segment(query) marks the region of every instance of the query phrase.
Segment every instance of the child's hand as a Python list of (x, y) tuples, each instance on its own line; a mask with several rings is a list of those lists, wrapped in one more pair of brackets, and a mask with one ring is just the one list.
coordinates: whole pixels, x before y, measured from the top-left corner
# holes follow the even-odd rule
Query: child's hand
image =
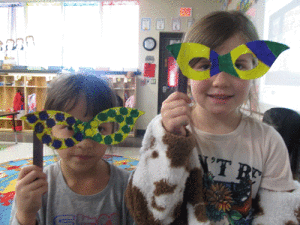
[(179, 92), (175, 92), (170, 95), (162, 104), (161, 112), (162, 118), (162, 122), (165, 129), (170, 132), (173, 133), (185, 136), (186, 132), (185, 127), (190, 123), (191, 119), (191, 109), (189, 105), (190, 102), (191, 104), (191, 100), (186, 94)]
[(17, 208), (16, 217), (20, 224), (31, 224), (31, 223), (35, 224), (36, 214), (42, 205), (42, 195), (46, 193), (48, 189), (48, 183), (46, 177), (46, 175), (40, 167), (33, 165), (34, 166), (29, 166), (22, 169), (18, 177), (15, 192), (16, 190), (16, 204)]

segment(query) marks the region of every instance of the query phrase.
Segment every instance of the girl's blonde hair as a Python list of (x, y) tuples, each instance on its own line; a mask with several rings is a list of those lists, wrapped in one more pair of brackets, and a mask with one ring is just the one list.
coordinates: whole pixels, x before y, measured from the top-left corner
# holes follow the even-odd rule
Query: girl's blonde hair
[[(227, 40), (237, 34), (241, 35), (245, 40), (247, 42), (259, 40), (259, 36), (255, 27), (248, 17), (241, 12), (237, 11), (216, 11), (204, 17), (194, 24), (191, 28), (186, 34), (184, 38), (183, 42), (199, 43), (205, 45), (213, 50), (217, 48), (223, 44)], [(249, 104), (250, 110), (257, 107), (255, 101), (257, 101), (258, 95), (256, 89), (255, 80), (253, 80), (246, 104)], [(190, 66), (193, 66), (194, 62), (191, 62)], [(255, 106), (252, 105), (255, 104)]]
[(215, 49), (223, 44), (227, 40), (231, 37), (238, 33), (248, 42), (258, 40), (259, 38), (258, 34), (255, 27), (248, 17), (241, 12), (237, 11), (218, 11), (210, 14), (204, 17), (193, 25), (191, 28), (186, 34), (183, 42), (190, 42), (203, 44), (212, 49)]

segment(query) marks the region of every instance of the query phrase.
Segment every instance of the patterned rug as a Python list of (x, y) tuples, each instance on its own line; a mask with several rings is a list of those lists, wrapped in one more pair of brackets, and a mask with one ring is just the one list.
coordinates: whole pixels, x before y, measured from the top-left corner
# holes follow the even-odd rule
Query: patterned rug
[[(32, 158), (27, 159), (12, 161), (0, 164), (0, 225), (8, 225), (9, 223), (11, 208), (12, 203), (15, 193), (15, 187), (17, 178), (21, 168), (28, 165), (32, 165)], [(138, 159), (134, 158), (126, 157), (115, 155), (104, 155), (104, 159), (113, 164), (121, 168), (125, 169), (129, 171), (133, 171), (138, 163)], [(52, 164), (56, 161), (56, 156), (44, 156), (44, 166)]]

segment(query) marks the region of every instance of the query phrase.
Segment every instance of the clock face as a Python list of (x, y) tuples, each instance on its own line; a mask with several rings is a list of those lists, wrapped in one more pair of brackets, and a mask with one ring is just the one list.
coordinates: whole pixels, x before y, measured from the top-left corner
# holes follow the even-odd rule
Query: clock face
[(149, 51), (150, 51), (154, 50), (156, 46), (156, 42), (154, 38), (149, 37), (145, 39), (143, 43), (144, 48)]

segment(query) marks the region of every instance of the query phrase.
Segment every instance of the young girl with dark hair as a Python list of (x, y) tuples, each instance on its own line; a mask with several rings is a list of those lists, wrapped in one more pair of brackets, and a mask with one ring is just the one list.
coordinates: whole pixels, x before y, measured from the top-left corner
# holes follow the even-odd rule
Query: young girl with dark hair
[[(19, 224), (23, 225), (38, 224), (50, 225), (55, 224), (126, 224), (134, 224), (125, 206), (124, 195), (130, 173), (106, 162), (103, 158), (108, 146), (88, 138), (79, 140), (75, 145), (71, 146), (71, 140), (66, 138), (73, 137), (76, 132), (73, 127), (57, 123), (52, 128), (50, 137), (55, 137), (57, 142), (53, 146), (58, 149), (59, 161), (48, 166), (43, 169), (34, 165), (25, 167), (21, 170), (17, 180), (16, 193), (11, 216), (10, 224)], [(48, 92), (43, 116), (52, 114), (47, 110), (61, 111), (59, 115), (80, 120), (81, 125), (90, 121), (102, 111), (116, 107), (116, 98), (106, 81), (91, 75), (61, 75), (56, 79), (52, 81)], [(103, 122), (97, 128), (100, 136), (107, 137), (114, 132), (113, 122)], [(59, 141), (67, 139), (65, 148), (60, 149)], [(48, 119), (49, 123), (54, 120)], [(44, 144), (46, 139), (43, 135)], [(36, 131), (40, 130), (35, 127)]]

